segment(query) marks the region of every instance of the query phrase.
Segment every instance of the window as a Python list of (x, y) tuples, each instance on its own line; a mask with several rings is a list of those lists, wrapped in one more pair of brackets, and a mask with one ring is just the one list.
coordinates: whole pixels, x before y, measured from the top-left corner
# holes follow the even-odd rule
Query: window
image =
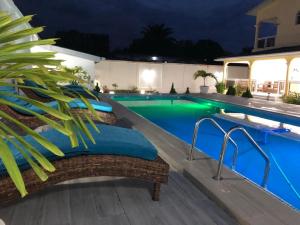
[(296, 25), (300, 25), (300, 11), (299, 11), (296, 16)]

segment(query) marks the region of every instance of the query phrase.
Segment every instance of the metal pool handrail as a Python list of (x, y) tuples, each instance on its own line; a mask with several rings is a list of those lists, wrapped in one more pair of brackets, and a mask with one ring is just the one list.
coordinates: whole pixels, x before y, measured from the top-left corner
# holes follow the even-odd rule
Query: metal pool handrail
[(256, 148), (261, 155), (264, 159), (266, 163), (265, 167), (263, 180), (262, 185), (263, 188), (265, 188), (269, 177), (270, 167), (270, 160), (266, 153), (262, 150), (262, 149), (251, 136), (243, 127), (238, 126), (230, 129), (226, 135), (224, 137), (224, 141), (222, 146), (222, 150), (221, 150), (217, 173), (215, 177), (216, 180), (220, 180), (221, 178), (222, 170), (224, 162), (224, 158), (226, 151), (228, 140), (230, 140), (230, 135), (234, 132), (238, 130), (242, 131), (242, 132), (248, 139)]
[[(188, 160), (193, 160), (193, 154), (195, 146), (197, 140), (198, 132), (199, 127), (201, 123), (207, 120), (208, 121), (209, 121), (225, 135), (228, 133), (213, 119), (208, 117), (204, 118), (203, 118), (197, 121), (195, 124), (192, 143), (190, 150), (188, 154)], [(232, 169), (234, 169), (236, 164), (238, 153), (238, 148), (237, 144), (233, 141), (231, 137), (229, 137), (229, 139), (233, 144), (235, 146), (235, 150), (233, 158)]]

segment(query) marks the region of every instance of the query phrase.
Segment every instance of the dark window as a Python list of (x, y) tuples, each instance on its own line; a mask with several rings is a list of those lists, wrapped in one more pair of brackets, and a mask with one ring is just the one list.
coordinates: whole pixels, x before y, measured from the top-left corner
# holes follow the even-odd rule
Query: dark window
[(266, 41), (266, 47), (274, 47), (275, 45), (275, 38), (271, 37), (272, 38), (268, 38)]
[(296, 25), (299, 25), (300, 23), (300, 11), (299, 11), (296, 16)]
[(262, 40), (258, 40), (257, 47), (258, 48), (264, 48), (265, 46), (265, 39), (260, 39)]

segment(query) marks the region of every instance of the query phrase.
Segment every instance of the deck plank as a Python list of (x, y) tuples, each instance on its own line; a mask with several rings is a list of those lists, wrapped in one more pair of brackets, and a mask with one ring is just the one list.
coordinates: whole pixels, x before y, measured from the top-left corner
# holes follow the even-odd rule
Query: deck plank
[(20, 202), (0, 209), (0, 216), (4, 221), (6, 225), (81, 225), (92, 224), (115, 225), (193, 225), (197, 224), (214, 225), (233, 225), (237, 223), (210, 200), (188, 180), (183, 175), (171, 170), (169, 184), (162, 186), (161, 198), (159, 202), (152, 201), (150, 193), (152, 185), (148, 183), (130, 179), (125, 179), (107, 178), (104, 180), (98, 180), (94, 178), (87, 178), (83, 180), (76, 180), (56, 186)]

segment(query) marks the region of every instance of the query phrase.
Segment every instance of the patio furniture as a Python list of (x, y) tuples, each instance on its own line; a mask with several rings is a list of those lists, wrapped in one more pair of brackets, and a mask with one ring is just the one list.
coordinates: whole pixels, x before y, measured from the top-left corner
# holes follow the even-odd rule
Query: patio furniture
[[(54, 100), (50, 97), (36, 90), (35, 90), (28, 88), (20, 88), (24, 94), (32, 99), (38, 100), (42, 102), (50, 102)], [(75, 93), (79, 94), (89, 99), (95, 99), (95, 98), (87, 93), (82, 86), (78, 85), (67, 85), (62, 87), (65, 91), (65, 94), (72, 97), (71, 95)], [(24, 83), (24, 85), (31, 87), (35, 87), (44, 88), (40, 85), (39, 85), (32, 81), (29, 81), (25, 80)], [(98, 101), (99, 99), (99, 93), (92, 90), (91, 93), (95, 96)]]
[[(25, 182), (27, 190), (29, 194), (42, 190), (64, 181), (81, 178), (88, 177), (109, 176), (133, 178), (146, 181), (153, 183), (152, 200), (159, 201), (160, 187), (162, 183), (167, 183), (168, 179), (169, 166), (164, 160), (159, 157), (156, 149), (141, 133), (136, 130), (101, 124), (97, 124), (98, 129), (102, 132), (98, 133), (87, 123), (89, 129), (95, 138), (96, 144), (92, 144), (86, 137), (84, 137), (89, 149), (85, 149), (82, 143), (76, 148), (71, 148), (70, 142), (68, 137), (53, 129), (41, 132), (40, 134), (58, 146), (66, 155), (62, 158), (54, 155), (39, 144), (30, 136), (25, 136), (26, 141), (34, 145), (38, 151), (48, 158), (56, 168), (55, 172), (49, 174), (48, 180), (43, 182), (39, 179), (23, 157), (11, 143), (8, 144), (13, 153), (17, 163), (22, 171), (23, 178)], [(20, 195), (11, 180), (8, 176), (2, 162), (0, 162), (0, 203), (5, 204), (20, 199)]]
[[(89, 111), (84, 103), (79, 99), (75, 99), (68, 104), (72, 109), (72, 113), (79, 115), (89, 115), (91, 119), (96, 122), (100, 122), (108, 124), (114, 124), (116, 121), (116, 116), (112, 111), (112, 107), (107, 103), (98, 101), (91, 99), (89, 100), (96, 112), (101, 121), (97, 120), (93, 114), (93, 113)], [(12, 108), (6, 105), (0, 105), (0, 110), (4, 111), (15, 118), (24, 123), (31, 128), (34, 129), (44, 124), (44, 122), (39, 119), (26, 111), (16, 108)], [(8, 101), (13, 102), (27, 109), (46, 116), (54, 120), (58, 119), (48, 114), (39, 108), (29, 103), (18, 98), (13, 96), (9, 96), (1, 95), (0, 97)], [(0, 92), (8, 92), (11, 94), (18, 95), (14, 87), (0, 86)], [(58, 101), (50, 101), (52, 102), (44, 103), (53, 108), (58, 108)]]
[[(47, 95), (44, 94), (38, 91), (32, 90), (34, 89), (26, 88), (20, 88), (25, 95), (30, 98), (33, 99), (37, 100), (41, 102), (49, 102), (53, 101), (53, 99)], [(25, 80), (24, 83), (24, 85), (31, 87), (36, 87), (43, 88), (42, 86), (32, 81)]]

